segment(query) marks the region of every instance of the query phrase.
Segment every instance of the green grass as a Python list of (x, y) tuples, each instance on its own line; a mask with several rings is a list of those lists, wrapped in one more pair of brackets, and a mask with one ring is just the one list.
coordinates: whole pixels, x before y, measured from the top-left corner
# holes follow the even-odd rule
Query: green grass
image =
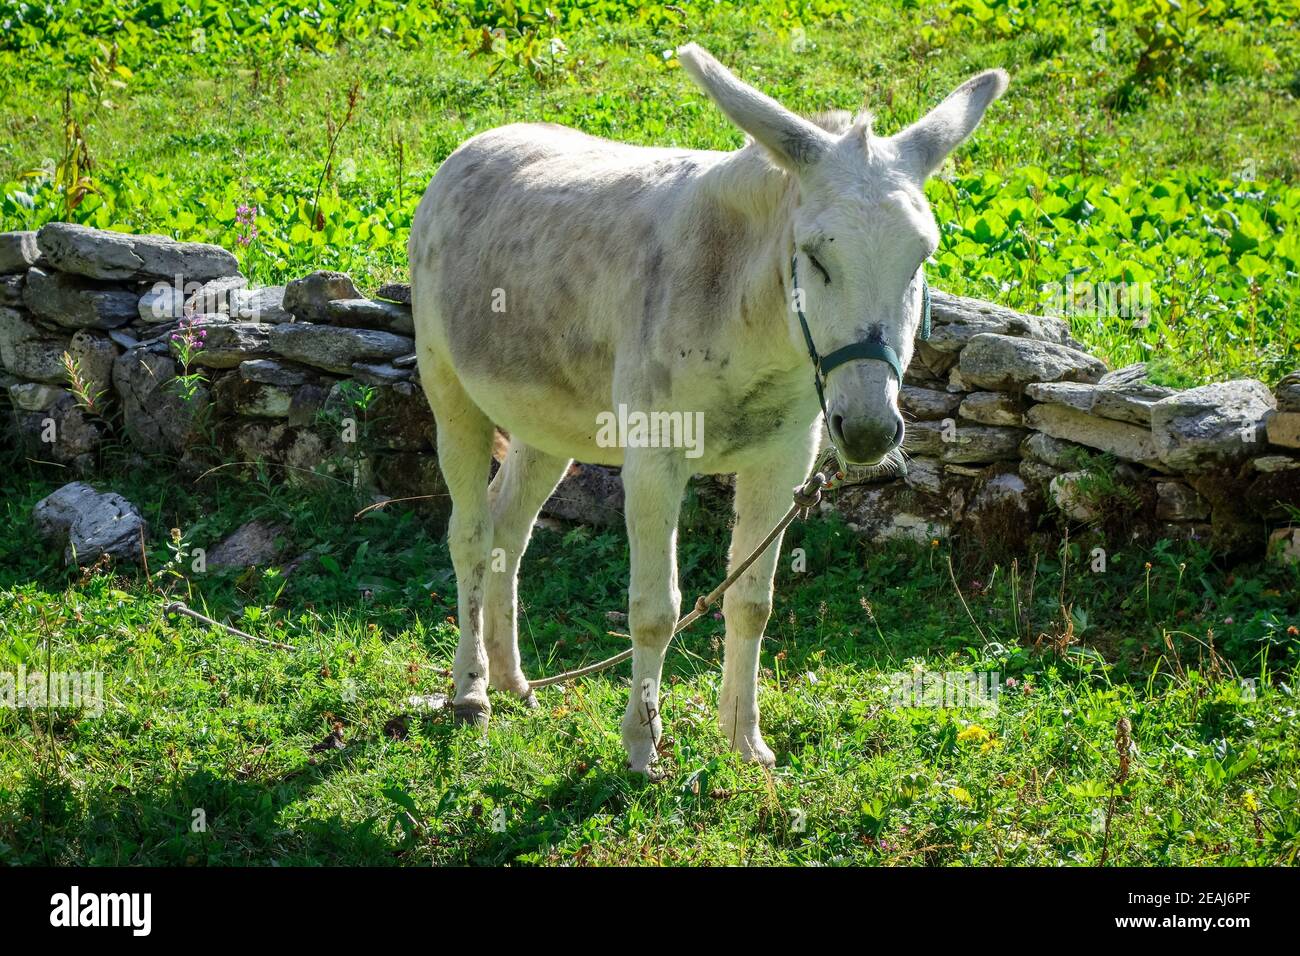
[[(245, 271), (258, 282), (282, 281), (319, 266), (350, 270), (366, 288), (405, 274), (405, 239), (417, 199), (442, 159), (468, 136), (504, 122), (545, 119), (626, 141), (730, 149), (742, 140), (665, 54), (687, 38), (701, 41), (751, 81), (800, 110), (870, 107), (883, 133), (912, 121), (975, 70), (1002, 64), (1014, 75), (1011, 89), (930, 193), (945, 231), (931, 276), (940, 287), (1037, 311), (1070, 274), (1078, 283), (1144, 283), (1153, 306), (1150, 323), (1135, 328), (1131, 317), (1073, 315), (1075, 334), (1114, 364), (1149, 359), (1158, 378), (1176, 385), (1239, 374), (1274, 380), (1300, 363), (1295, 307), (1300, 300), (1300, 158), (1293, 131), (1300, 126), (1300, 47), (1294, 0), (1237, 0), (1186, 22), (1149, 4), (957, 2), (934, 5), (859, 3), (684, 4), (680, 13), (604, 0), (562, 5), (555, 25), (526, 3), (516, 17), (488, 2), (461, 4), (442, 16), (387, 4), (381, 21), (354, 4), (338, 4), (338, 35), (275, 0), (264, 0), (234, 25), (222, 5), (176, 4), (127, 30), (110, 24), (142, 10), (131, 2), (47, 23), (37, 8), (0, 0), (0, 12), (26, 9), (25, 26), (0, 41), (0, 177), (4, 228), (33, 227), (62, 216), (111, 228), (160, 231), (238, 248)], [(235, 209), (243, 202), (259, 207), (257, 239), (241, 247)], [(68, 164), (67, 120), (75, 121), (92, 166)], [(95, 190), (71, 210), (61, 181), (83, 174)], [(497, 52), (468, 55), (482, 46), (481, 26), (502, 25)], [(339, 130), (354, 81), (362, 97), (353, 119)], [(317, 193), (334, 131), (338, 146), (318, 202)], [(196, 23), (204, 28), (204, 52), (187, 52)], [(265, 14), (278, 29), (257, 28), (253, 14)], [(565, 43), (563, 54), (549, 54), (552, 37)]]
[[(410, 695), (446, 693), (455, 641), (453, 577), (442, 537), (413, 513), (386, 509), (353, 519), (363, 503), (335, 489), (293, 489), (271, 479), (180, 486), (165, 469), (115, 475), (111, 485), (142, 505), (159, 542), (148, 550), (152, 579), (126, 567), (83, 575), (62, 568), (60, 554), (30, 547), (29, 506), (58, 483), (31, 474), (12, 481), (0, 520), (0, 671), (103, 671), (108, 706), (101, 716), (65, 710), (0, 710), (0, 861), (11, 863), (180, 864), (305, 863), (631, 863), (1098, 864), (1113, 790), (1107, 862), (1130, 865), (1293, 863), (1300, 848), (1300, 744), (1295, 731), (1300, 576), (1293, 567), (1219, 569), (1203, 550), (1125, 548), (1111, 552), (1104, 575), (1088, 570), (1091, 540), (999, 567), (957, 553), (952, 584), (948, 548), (869, 547), (829, 520), (802, 525), (790, 536), (761, 665), (764, 735), (779, 757), (774, 773), (738, 763), (715, 725), (722, 622), (708, 617), (679, 640), (666, 668), (666, 780), (652, 785), (626, 774), (618, 729), (627, 690), (622, 670), (543, 692), (536, 712), (497, 695), (490, 733), (454, 728), (446, 712), (412, 713)], [(528, 674), (550, 673), (621, 649), (606, 613), (625, 610), (626, 542), (621, 532), (539, 530), (521, 580), (521, 645)], [(182, 548), (208, 547), (251, 516), (283, 523), (288, 554), (310, 556), (295, 572), (195, 573), (165, 542), (176, 527)], [(927, 671), (998, 671), (1003, 685), (997, 711), (891, 707), (888, 674)], [(692, 498), (681, 550), (685, 594), (706, 590), (722, 573), (726, 538), (714, 513)], [(175, 596), (260, 635), (295, 645), (295, 652), (272, 650), (161, 613)], [(1121, 785), (1115, 739), (1120, 717), (1132, 723), (1131, 766)], [(346, 746), (315, 753), (338, 721)], [(807, 571), (792, 572), (792, 547), (806, 549)], [(389, 736), (392, 720), (408, 714), (406, 739)], [(195, 810), (204, 811), (206, 832), (191, 831)], [(1254, 700), (1239, 678), (1256, 679)]]

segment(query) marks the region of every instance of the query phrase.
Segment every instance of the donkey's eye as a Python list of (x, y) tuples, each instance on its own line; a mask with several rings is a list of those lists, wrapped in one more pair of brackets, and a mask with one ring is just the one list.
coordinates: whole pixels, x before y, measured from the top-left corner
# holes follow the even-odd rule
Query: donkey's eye
[(810, 262), (822, 275), (826, 284), (829, 285), (831, 281), (830, 275), (823, 265), (819, 262), (817, 258), (810, 253), (806, 253)]

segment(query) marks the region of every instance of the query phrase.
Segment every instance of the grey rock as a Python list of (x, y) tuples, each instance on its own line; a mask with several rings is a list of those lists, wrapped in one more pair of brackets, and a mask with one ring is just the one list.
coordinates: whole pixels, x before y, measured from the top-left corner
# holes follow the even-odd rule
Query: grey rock
[(907, 462), (907, 470), (904, 476), (905, 483), (913, 489), (934, 494), (941, 494), (944, 489), (944, 466), (940, 459), (927, 457), (915, 457)]
[(1003, 472), (993, 476), (977, 490), (966, 509), (963, 519), (969, 539), (983, 543), (985, 547), (1000, 549), (1018, 547), (1032, 530), (1035, 497), (1024, 480), (1017, 473)]
[(1277, 387), (1275, 394), (1276, 404), (1279, 411), (1284, 412), (1300, 412), (1300, 370), (1284, 376)]
[(41, 538), (68, 541), (64, 556), (67, 562), (89, 563), (104, 554), (123, 560), (139, 561), (141, 557), (142, 539), (147, 528), (138, 508), (116, 493), (99, 493), (83, 482), (75, 482), (64, 486), (40, 501), (33, 507), (32, 518), (36, 532)]
[(1058, 469), (1037, 459), (1027, 458), (1021, 461), (1018, 467), (1018, 473), (1028, 486), (1035, 487), (1040, 487), (1050, 484), (1051, 480), (1062, 472)]
[(139, 296), (135, 292), (120, 286), (112, 285), (61, 272), (52, 272), (33, 266), (28, 272), (23, 294), (25, 306), (38, 317), (58, 325), (75, 328), (116, 328), (138, 318)]
[(1067, 406), (1054, 404), (1039, 404), (1030, 408), (1026, 415), (1026, 424), (1031, 428), (1045, 433), (1052, 437), (1072, 442), (1109, 453), (1121, 459), (1164, 470), (1151, 433), (1135, 425), (1097, 417)]
[(1050, 497), (1064, 515), (1071, 520), (1084, 523), (1092, 523), (1101, 519), (1094, 498), (1089, 492), (1088, 484), (1096, 479), (1089, 471), (1073, 471), (1062, 473), (1051, 479), (1048, 491)]
[(326, 320), (333, 325), (383, 330), (406, 336), (414, 336), (414, 325), (410, 307), (385, 301), (356, 298), (352, 299), (335, 299), (326, 303)]
[(115, 344), (124, 349), (135, 347), (140, 341), (138, 337), (123, 329), (108, 330), (108, 338)]
[(80, 330), (72, 336), (68, 350), (83, 378), (90, 397), (95, 398), (97, 405), (110, 400), (112, 396), (112, 371), (120, 351), (108, 336), (87, 330)]
[(67, 378), (61, 355), (69, 347), (70, 337), (52, 332), (37, 325), (25, 312), (0, 306), (0, 367), (20, 379), (53, 384), (66, 384)]
[(234, 316), (242, 320), (273, 324), (277, 324), (293, 321), (293, 315), (286, 310), (283, 305), (286, 286), (271, 286), (254, 289), (238, 289), (233, 295)]
[(237, 308), (237, 294), (246, 288), (248, 282), (243, 276), (232, 275), (209, 280), (201, 285), (198, 289), (186, 298), (184, 308), (186, 314), (218, 314), (235, 315)]
[(1266, 432), (1269, 442), (1274, 445), (1287, 448), (1300, 448), (1300, 412), (1294, 411), (1274, 411), (1268, 414), (1266, 421)]
[(8, 385), (10, 400), (14, 407), (24, 411), (44, 411), (50, 409), (62, 398), (70, 394), (67, 389), (53, 385), (34, 382), (22, 382)]
[(1173, 390), (1142, 381), (1145, 365), (1141, 363), (1105, 375), (1097, 384), (1067, 382), (1035, 383), (1026, 386), (1026, 394), (1035, 401), (1061, 404), (1105, 418), (1150, 427), (1152, 409), (1157, 402), (1173, 394)]
[(1056, 438), (1041, 432), (1033, 432), (1022, 444), (1020, 450), (1022, 458), (1036, 460), (1058, 470), (1072, 470), (1078, 467), (1088, 450), (1082, 445)]
[(624, 491), (618, 470), (601, 466), (574, 463), (543, 508), (543, 512), (553, 517), (595, 526), (620, 526), (624, 521)]
[(961, 353), (958, 365), (962, 381), (967, 385), (997, 391), (1018, 391), (1033, 382), (1075, 381), (1094, 382), (1106, 372), (1105, 365), (1099, 359), (1066, 345), (999, 334), (983, 333), (973, 337)]
[(1157, 519), (1172, 521), (1199, 520), (1210, 518), (1210, 506), (1200, 494), (1182, 482), (1168, 481), (1157, 481), (1156, 486), (1157, 497), (1156, 508)]
[(26, 281), (26, 272), (18, 274), (0, 276), (0, 307), (8, 307), (19, 308), (23, 307), (23, 292)]
[(1273, 474), (1300, 469), (1300, 458), (1287, 455), (1265, 455), (1251, 460), (1251, 466), (1253, 470), (1262, 474)]
[(1000, 426), (1019, 426), (1023, 424), (1023, 403), (1017, 396), (1000, 392), (973, 392), (961, 400), (959, 411), (960, 417), (980, 424)]
[(218, 246), (200, 243), (182, 243), (159, 235), (135, 235), (106, 231), (68, 223), (49, 223), (38, 232), (39, 249), (57, 270), (99, 279), (181, 279), (201, 282), (239, 273), (238, 261), (232, 253)]
[(947, 463), (964, 464), (993, 462), (1018, 458), (1019, 445), (1026, 436), (1024, 429), (1007, 427), (976, 425), (959, 422), (922, 422), (910, 423), (907, 427), (904, 446), (909, 454), (936, 457)]
[(35, 231), (30, 231), (0, 232), (0, 274), (10, 274), (23, 272), (36, 262), (39, 256)]
[(310, 481), (313, 473), (323, 473), (326, 460), (331, 456), (331, 449), (324, 437), (307, 428), (297, 428), (283, 422), (257, 422), (246, 423), (233, 437), (239, 453), (246, 459), (266, 462), (284, 467), (284, 479), (291, 484), (300, 484)]
[(1173, 470), (1188, 471), (1231, 467), (1242, 462), (1253, 453), (1263, 452), (1264, 420), (1274, 406), (1273, 395), (1261, 382), (1243, 379), (1198, 387), (1175, 394), (1156, 403), (1152, 410), (1152, 435), (1160, 460)]
[(410, 354), (398, 357), (392, 361), (393, 366), (400, 369), (411, 369), (415, 367), (417, 363), (417, 357), (415, 353)]
[(376, 291), (376, 298), (392, 301), (409, 306), (411, 302), (411, 288), (409, 284), (392, 282), (383, 285)]
[(884, 484), (846, 486), (839, 491), (832, 503), (823, 502), (824, 510), (833, 510), (842, 516), (851, 530), (872, 540), (902, 540), (928, 544), (932, 539), (949, 537), (956, 519), (952, 502), (944, 496), (921, 493), (900, 482), (889, 482)]
[(976, 336), (987, 332), (1074, 347), (1079, 345), (1070, 337), (1068, 323), (1058, 318), (1034, 316), (978, 300), (955, 296), (936, 290), (932, 290), (932, 317), (934, 325), (931, 339), (925, 344), (939, 352), (954, 353), (966, 347)]
[(411, 380), (411, 371), (400, 369), (391, 364), (376, 364), (354, 363), (352, 367), (353, 378), (361, 383), (378, 386)]
[(294, 387), (305, 384), (314, 377), (305, 370), (274, 359), (253, 359), (242, 362), (238, 367), (238, 373), (242, 380), (284, 387)]
[(211, 390), (219, 420), (225, 421), (238, 416), (246, 416), (266, 418), (287, 418), (292, 404), (295, 388), (247, 380), (237, 373), (218, 377)]
[(377, 361), (388, 361), (413, 351), (414, 342), (411, 338), (377, 330), (357, 329), (297, 322), (272, 326), (269, 335), (269, 346), (276, 353), (288, 359), (342, 374), (350, 374), (354, 363), (371, 363)]
[(33, 411), (15, 408), (12, 414), (13, 434), (17, 446), (22, 453), (31, 458), (70, 466), (77, 474), (90, 474), (96, 465), (96, 452), (108, 432), (106, 423), (80, 406), (72, 394), (64, 389), (48, 407)]
[(124, 352), (115, 362), (113, 374), (114, 390), (122, 408), (124, 428), (128, 437), (141, 450), (156, 452), (180, 452), (196, 437), (197, 423), (210, 401), (210, 389), (201, 383), (192, 398), (187, 401), (174, 384), (176, 364), (164, 345), (142, 346)]
[(945, 381), (950, 371), (956, 363), (958, 356), (954, 353), (941, 352), (933, 348), (925, 341), (917, 341), (912, 358), (904, 374), (903, 384), (915, 385), (932, 388)]
[(919, 420), (940, 420), (953, 416), (962, 402), (962, 396), (942, 390), (924, 388), (905, 384), (900, 388), (899, 403), (901, 410)]
[(145, 322), (153, 324), (171, 321), (181, 318), (185, 313), (185, 299), (184, 292), (171, 283), (160, 281), (140, 295), (137, 305), (138, 316)]
[(252, 322), (231, 322), (220, 316), (197, 316), (194, 321), (206, 331), (202, 348), (195, 352), (192, 360), (193, 364), (209, 368), (234, 368), (248, 360), (270, 356), (269, 333), (273, 326)]
[(273, 563), (284, 550), (281, 540), (286, 530), (281, 526), (260, 520), (253, 520), (242, 526), (208, 552), (206, 562), (209, 569), (263, 567)]
[(338, 299), (357, 299), (361, 297), (350, 277), (344, 273), (324, 270), (320, 270), (286, 284), (281, 305), (283, 309), (294, 316), (298, 322), (328, 322), (327, 306), (329, 302)]

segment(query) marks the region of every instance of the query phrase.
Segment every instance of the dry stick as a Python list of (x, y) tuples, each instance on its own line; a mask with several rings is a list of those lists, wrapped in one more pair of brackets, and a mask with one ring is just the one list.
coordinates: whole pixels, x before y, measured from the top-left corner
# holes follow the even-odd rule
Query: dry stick
[(987, 638), (974, 617), (967, 603), (955, 578), (951, 554), (947, 555), (947, 562), (950, 575), (954, 588), (966, 612), (982, 641), (987, 642)]
[(217, 621), (190, 608), (183, 602), (175, 601), (166, 605), (163, 609), (164, 615), (174, 613), (186, 616), (245, 640), (263, 644), (280, 649), (292, 651), (297, 650), (291, 645), (252, 635)]

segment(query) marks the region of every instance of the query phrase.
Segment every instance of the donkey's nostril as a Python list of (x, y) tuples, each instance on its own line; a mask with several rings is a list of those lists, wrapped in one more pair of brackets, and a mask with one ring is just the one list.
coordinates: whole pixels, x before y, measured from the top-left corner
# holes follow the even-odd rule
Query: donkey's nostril
[(904, 436), (905, 427), (904, 422), (901, 417), (898, 419), (894, 439), (894, 446), (897, 447), (901, 446)]
[(842, 415), (837, 413), (832, 415), (830, 419), (829, 425), (832, 437), (838, 442), (842, 442), (844, 437), (844, 420)]

